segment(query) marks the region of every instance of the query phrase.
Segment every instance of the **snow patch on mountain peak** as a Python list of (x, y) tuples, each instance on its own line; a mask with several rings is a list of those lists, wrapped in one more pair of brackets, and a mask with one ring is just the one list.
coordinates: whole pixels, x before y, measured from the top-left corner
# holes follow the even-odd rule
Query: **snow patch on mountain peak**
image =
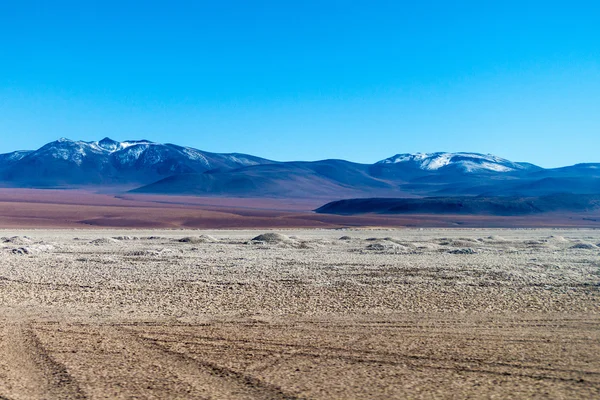
[(19, 151), (14, 151), (10, 153), (2, 154), (0, 154), (0, 159), (2, 159), (8, 161), (18, 161), (22, 159), (31, 153), (32, 153), (32, 151), (26, 150), (17, 150)]
[(184, 147), (181, 151), (190, 159), (195, 161), (199, 161), (203, 163), (207, 168), (210, 168), (210, 163), (204, 155), (199, 151), (195, 149), (187, 147)]
[(225, 156), (230, 160), (234, 162), (244, 166), (248, 166), (259, 165), (259, 163), (255, 161), (251, 160), (246, 157), (243, 157), (239, 155), (235, 154), (229, 154)]
[(107, 137), (97, 142), (85, 142), (90, 146), (97, 149), (111, 153), (117, 152), (128, 148), (134, 146), (142, 144), (143, 145), (151, 145), (155, 143), (145, 140), (139, 140), (118, 142)]
[(121, 149), (122, 151), (113, 152), (115, 157), (120, 164), (127, 165), (131, 165), (135, 163), (139, 158), (148, 148), (150, 144), (133, 144), (130, 142), (125, 142), (129, 145)]
[(454, 165), (466, 172), (470, 173), (475, 172), (489, 171), (498, 172), (509, 172), (524, 169), (524, 166), (490, 154), (486, 155), (475, 153), (470, 153), (462, 152), (456, 153), (439, 152), (435, 153), (399, 154), (384, 160), (377, 162), (380, 164), (412, 163), (422, 170), (435, 171), (445, 167)]

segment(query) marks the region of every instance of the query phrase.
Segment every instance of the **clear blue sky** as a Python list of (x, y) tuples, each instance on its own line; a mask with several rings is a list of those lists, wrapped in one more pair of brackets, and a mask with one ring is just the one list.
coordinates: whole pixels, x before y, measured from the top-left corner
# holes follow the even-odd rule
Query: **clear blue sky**
[(35, 148), (60, 137), (93, 141), (107, 136), (119, 140), (140, 138), (187, 145), (214, 152), (244, 152), (278, 160), (340, 158), (361, 162), (373, 162), (401, 152), (466, 151), (492, 153), (517, 161), (529, 161), (548, 167), (585, 162), (600, 162), (600, 3), (596, 1), (324, 1), (111, 1), (20, 1), (0, 1), (0, 152)]

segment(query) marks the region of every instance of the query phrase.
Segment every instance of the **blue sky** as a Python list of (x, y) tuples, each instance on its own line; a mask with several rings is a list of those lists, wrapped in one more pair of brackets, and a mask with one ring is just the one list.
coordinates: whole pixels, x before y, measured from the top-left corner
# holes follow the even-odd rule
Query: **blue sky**
[(278, 160), (342, 158), (360, 162), (373, 162), (402, 152), (469, 151), (492, 153), (517, 161), (528, 161), (549, 167), (585, 162), (600, 162), (600, 4), (594, 1), (326, 1), (22, 1), (0, 1), (0, 152), (35, 148), (60, 137), (93, 141), (108, 136), (116, 140), (144, 139), (181, 144), (217, 152), (244, 152)]

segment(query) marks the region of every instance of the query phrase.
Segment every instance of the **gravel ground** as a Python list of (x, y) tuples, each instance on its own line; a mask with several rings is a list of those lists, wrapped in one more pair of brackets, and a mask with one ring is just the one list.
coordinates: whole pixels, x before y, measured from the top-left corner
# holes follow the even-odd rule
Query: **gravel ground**
[(347, 229), (343, 230), (217, 231), (148, 230), (122, 231), (60, 230), (0, 231), (0, 399), (61, 398), (415, 398), (463, 397), (587, 398), (600, 396), (600, 231), (590, 230)]

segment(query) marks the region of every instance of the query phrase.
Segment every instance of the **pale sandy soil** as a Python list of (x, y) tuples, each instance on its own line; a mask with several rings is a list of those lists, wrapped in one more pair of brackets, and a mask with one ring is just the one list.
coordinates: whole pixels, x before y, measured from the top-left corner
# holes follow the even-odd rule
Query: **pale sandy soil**
[(472, 230), (426, 229), (422, 230), (311, 230), (277, 231), (291, 238), (276, 242), (252, 242), (253, 237), (266, 231), (116, 231), (60, 230), (0, 231), (0, 308), (0, 399), (139, 398), (243, 399), (466, 398), (599, 398), (600, 390), (600, 230)]

